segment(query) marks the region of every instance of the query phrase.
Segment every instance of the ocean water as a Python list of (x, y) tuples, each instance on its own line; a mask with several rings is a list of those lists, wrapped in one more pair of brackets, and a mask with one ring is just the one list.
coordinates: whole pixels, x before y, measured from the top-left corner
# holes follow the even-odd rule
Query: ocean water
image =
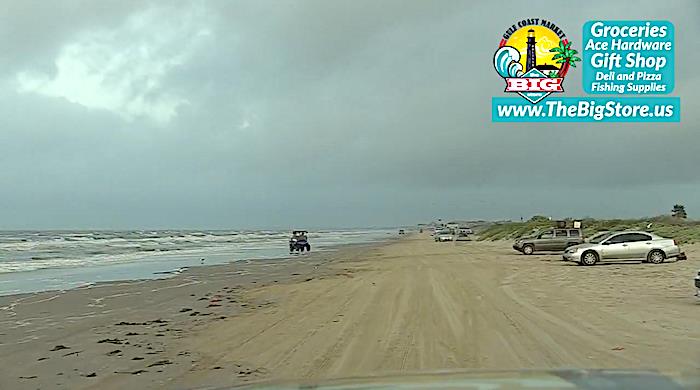
[[(190, 231), (166, 230), (162, 231), (10, 231), (0, 232), (0, 295), (74, 288), (98, 282), (126, 280), (164, 278), (178, 273), (189, 267), (204, 265), (220, 264), (253, 259), (277, 259), (289, 256), (288, 243), (290, 231)], [(395, 234), (395, 230), (377, 229), (310, 232), (308, 236), (313, 251), (330, 250), (342, 244), (367, 243), (385, 240)]]

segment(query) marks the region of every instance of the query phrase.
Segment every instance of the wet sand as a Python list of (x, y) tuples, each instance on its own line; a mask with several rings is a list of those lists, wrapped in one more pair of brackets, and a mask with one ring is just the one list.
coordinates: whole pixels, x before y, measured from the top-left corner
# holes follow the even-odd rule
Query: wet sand
[(571, 367), (594, 368), (654, 368), (666, 370), (700, 369), (699, 301), (693, 295), (692, 278), (700, 267), (700, 246), (684, 247), (690, 260), (657, 265), (628, 263), (585, 267), (559, 261), (560, 255), (523, 256), (511, 250), (509, 242), (476, 242), (434, 243), (428, 235), (412, 235), (389, 243), (296, 257), (290, 260), (263, 261), (197, 268), (169, 280), (120, 283), (76, 290), (0, 298), (0, 356), (5, 364), (0, 366), (0, 388), (101, 388), (191, 388), (225, 386), (271, 379), (316, 379), (444, 369), (510, 369)]

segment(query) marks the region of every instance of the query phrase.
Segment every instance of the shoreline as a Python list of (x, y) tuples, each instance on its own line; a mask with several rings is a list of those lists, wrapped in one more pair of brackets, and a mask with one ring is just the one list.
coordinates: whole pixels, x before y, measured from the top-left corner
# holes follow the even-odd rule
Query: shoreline
[[(166, 271), (155, 273), (163, 277), (127, 279), (118, 279), (106, 281), (89, 282), (84, 285), (62, 289), (54, 289), (31, 292), (25, 292), (0, 295), (0, 308), (1, 310), (6, 300), (16, 298), (20, 299), (32, 296), (47, 294), (65, 293), (76, 290), (88, 290), (117, 285), (129, 284), (131, 283), (140, 284), (146, 282), (155, 282), (173, 279), (182, 276), (194, 275), (203, 276), (219, 268), (227, 268), (236, 265), (252, 265), (258, 264), (265, 266), (277, 263), (286, 263), (296, 259), (300, 259), (302, 255), (306, 259), (313, 260), (313, 257), (340, 251), (349, 250), (356, 247), (369, 249), (374, 247), (388, 244), (395, 240), (395, 237), (388, 237), (387, 239), (364, 243), (357, 243), (339, 244), (327, 247), (322, 250), (318, 250), (299, 255), (289, 254), (285, 256), (266, 258), (257, 258), (233, 260), (226, 263), (206, 264), (196, 265), (185, 267), (180, 272), (170, 271)], [(35, 270), (30, 271), (17, 271), (20, 272), (35, 272)]]
[[(190, 259), (195, 264), (178, 267), (175, 263), (173, 268), (148, 273), (151, 277), (119, 278), (104, 280), (90, 281), (72, 287), (62, 288), (52, 288), (33, 291), (4, 293), (0, 293), (0, 307), (4, 298), (9, 297), (56, 292), (64, 292), (77, 289), (86, 289), (118, 283), (154, 281), (169, 279), (193, 270), (205, 267), (225, 266), (239, 263), (287, 261), (298, 257), (292, 253), (271, 257), (256, 257), (235, 259), (224, 262), (216, 261), (210, 264), (197, 264), (195, 259), (207, 255), (202, 253), (181, 256)], [(376, 239), (366, 242), (358, 242), (331, 244), (306, 254), (303, 256), (312, 256), (318, 253), (334, 252), (349, 246), (362, 246), (389, 242), (396, 237), (388, 235), (386, 238)], [(70, 271), (76, 269), (75, 267), (58, 267), (33, 270), (9, 272), (3, 275), (8, 277), (20, 274), (24, 276), (39, 272), (51, 272)], [(142, 263), (137, 262), (94, 265), (88, 268), (96, 272), (102, 269), (110, 267), (138, 268), (149, 264), (147, 260)], [(234, 255), (227, 255), (215, 254), (216, 257), (231, 257)]]

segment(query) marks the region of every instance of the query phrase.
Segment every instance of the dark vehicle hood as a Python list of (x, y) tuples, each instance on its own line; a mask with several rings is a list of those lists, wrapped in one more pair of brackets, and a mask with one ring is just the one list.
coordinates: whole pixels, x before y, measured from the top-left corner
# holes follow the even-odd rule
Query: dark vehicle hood
[(481, 390), (518, 389), (558, 389), (615, 390), (626, 389), (643, 390), (694, 389), (700, 388), (700, 373), (661, 373), (656, 371), (638, 370), (598, 370), (566, 369), (560, 370), (531, 371), (533, 370), (511, 371), (442, 372), (428, 374), (420, 374), (393, 376), (360, 378), (302, 383), (263, 383), (227, 388), (231, 389), (273, 389), (277, 390), (306, 389), (333, 390), (349, 389), (356, 390), (383, 389), (444, 389), (448, 390), (467, 389)]

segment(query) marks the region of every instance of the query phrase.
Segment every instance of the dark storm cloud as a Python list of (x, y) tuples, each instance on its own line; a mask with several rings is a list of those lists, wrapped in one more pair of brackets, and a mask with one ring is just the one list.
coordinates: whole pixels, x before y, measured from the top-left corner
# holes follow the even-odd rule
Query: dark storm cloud
[[(700, 208), (698, 113), (689, 108), (698, 104), (697, 53), (691, 50), (698, 35), (700, 7), (696, 2), (573, 3), (561, 9), (548, 2), (416, 2), (394, 1), (213, 2), (104, 2), (20, 3), (5, 7), (3, 43), (8, 54), (2, 63), (0, 182), (5, 213), (1, 227), (267, 227), (297, 225), (331, 226), (409, 223), (436, 216), (474, 218), (520, 217), (538, 213), (561, 215), (649, 215), (663, 212), (676, 201), (687, 203), (689, 211)], [(568, 37), (580, 46), (582, 24), (589, 19), (668, 19), (676, 25), (676, 94), (682, 98), (682, 124), (589, 125), (573, 124), (504, 125), (490, 123), (490, 97), (502, 93), (501, 81), (492, 69), (491, 57), (504, 28), (520, 18), (546, 16), (565, 29)], [(569, 95), (581, 95), (579, 69), (564, 82)]]

